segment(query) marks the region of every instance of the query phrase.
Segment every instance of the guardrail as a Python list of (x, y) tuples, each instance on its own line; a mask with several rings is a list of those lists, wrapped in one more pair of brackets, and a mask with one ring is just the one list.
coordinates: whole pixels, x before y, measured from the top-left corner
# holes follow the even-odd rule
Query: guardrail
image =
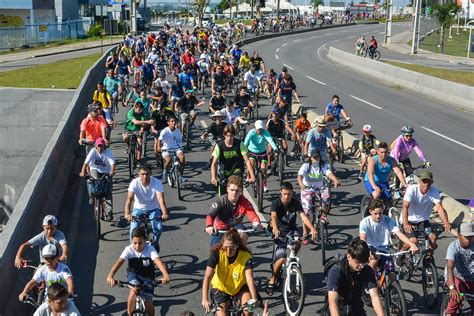
[[(43, 154), (35, 168), (0, 237), (0, 283), (2, 287), (2, 295), (0, 295), (0, 315), (25, 315), (25, 306), (18, 301), (18, 295), (28, 280), (19, 279), (20, 273), (14, 266), (14, 260), (19, 246), (34, 235), (41, 227), (41, 219), (47, 214), (56, 214), (69, 179), (71, 169), (75, 159), (75, 153), (79, 145), (76, 140), (79, 124), (85, 113), (85, 108), (90, 102), (92, 94), (96, 87), (98, 77), (102, 78), (105, 71), (105, 62), (108, 52), (106, 52), (86, 73), (71, 102), (65, 112)], [(8, 305), (8, 314), (5, 310)]]
[(369, 59), (370, 58), (363, 58), (354, 54), (347, 53), (333, 47), (329, 47), (328, 58), (335, 62), (348, 67), (356, 71), (377, 79), (378, 80), (383, 80), (393, 85), (402, 87), (410, 90), (429, 98), (438, 100), (464, 108), (469, 108), (474, 111), (474, 87), (469, 86), (445, 80), (423, 74)]

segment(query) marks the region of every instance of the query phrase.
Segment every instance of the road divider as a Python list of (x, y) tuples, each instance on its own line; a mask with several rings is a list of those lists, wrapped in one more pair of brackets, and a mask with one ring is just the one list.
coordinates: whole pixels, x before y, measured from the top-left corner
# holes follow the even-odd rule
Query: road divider
[[(467, 206), (460, 203), (451, 197), (441, 192), (442, 201), (441, 202), (448, 215), (449, 221), (453, 224), (452, 234), (457, 236), (457, 228), (461, 222), (467, 222), (471, 220), (470, 210)], [(346, 131), (342, 131), (344, 147), (346, 153), (348, 152), (356, 158), (360, 156), (359, 149), (359, 139), (352, 135)], [(310, 109), (307, 113), (307, 119), (312, 123), (319, 115), (315, 112)], [(297, 114), (301, 104), (292, 104), (292, 111), (293, 115)], [(441, 219), (437, 216), (433, 216), (433, 220), (438, 223), (441, 223)], [(419, 180), (416, 176), (417, 180)]]
[(376, 79), (384, 81), (392, 85), (404, 88), (432, 99), (440, 100), (447, 103), (456, 105), (462, 109), (466, 109), (474, 110), (474, 87), (469, 86), (445, 80), (423, 74), (369, 59), (370, 58), (363, 58), (354, 54), (347, 53), (333, 47), (329, 47), (328, 58), (332, 61), (350, 68), (358, 72)]

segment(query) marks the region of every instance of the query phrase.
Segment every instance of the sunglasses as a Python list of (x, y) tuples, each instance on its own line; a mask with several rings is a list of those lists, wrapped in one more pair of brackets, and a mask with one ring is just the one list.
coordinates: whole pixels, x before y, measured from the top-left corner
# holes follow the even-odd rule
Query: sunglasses
[(233, 252), (231, 251), (235, 251), (237, 250), (237, 246), (228, 246), (226, 247), (224, 246), (221, 248), (225, 251), (229, 251)]

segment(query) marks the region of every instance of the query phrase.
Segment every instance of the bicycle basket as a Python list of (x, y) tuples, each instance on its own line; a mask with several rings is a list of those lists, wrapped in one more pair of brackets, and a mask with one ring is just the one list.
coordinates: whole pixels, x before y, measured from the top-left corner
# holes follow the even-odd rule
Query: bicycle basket
[(89, 189), (90, 187), (90, 192), (92, 196), (106, 196), (108, 192), (109, 188), (109, 184), (107, 180), (103, 179), (93, 179), (88, 181)]

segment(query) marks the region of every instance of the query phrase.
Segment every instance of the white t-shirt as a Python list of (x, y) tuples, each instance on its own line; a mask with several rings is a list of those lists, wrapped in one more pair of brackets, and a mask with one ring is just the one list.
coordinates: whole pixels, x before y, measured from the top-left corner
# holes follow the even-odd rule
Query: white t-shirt
[(257, 71), (253, 74), (252, 75), (251, 71), (247, 71), (244, 76), (244, 81), (248, 82), (247, 83), (247, 87), (249, 90), (253, 90), (256, 89), (257, 85), (257, 75), (258, 77)]
[(321, 188), (323, 185), (323, 175), (328, 176), (331, 172), (325, 163), (321, 168), (319, 162), (317, 163), (312, 163), (310, 168), (310, 163), (305, 163), (299, 168), (298, 175), (303, 176), (303, 184), (308, 187)]
[(236, 109), (235, 107), (233, 111), (229, 111), (226, 106), (222, 111), (221, 111), (225, 118), (223, 121), (228, 125), (232, 125), (235, 121), (240, 115), (240, 109)]
[(38, 246), (39, 250), (39, 254), (40, 260), (42, 257), (41, 253), (43, 248), (43, 247), (49, 244), (54, 244), (57, 248), (60, 256), (61, 254), (62, 256), (62, 249), (61, 245), (66, 244), (67, 244), (66, 238), (63, 232), (56, 230), (51, 240), (48, 239), (45, 234), (44, 231), (35, 236), (28, 241), (30, 244), (32, 248)]
[(73, 276), (68, 266), (62, 263), (58, 263), (57, 267), (54, 271), (50, 271), (46, 265), (43, 265), (37, 269), (32, 278), (38, 283), (45, 282), (47, 287), (55, 283), (59, 283), (63, 285), (66, 289), (67, 287), (66, 279)]
[(125, 260), (129, 260), (135, 258), (151, 258), (152, 261), (159, 257), (158, 253), (154, 246), (147, 242), (144, 247), (143, 251), (141, 252), (137, 252), (137, 251), (133, 249), (132, 245), (127, 246), (119, 257)]
[(181, 148), (182, 146), (182, 135), (181, 131), (177, 128), (173, 131), (171, 131), (169, 127), (167, 127), (162, 130), (160, 134), (159, 139), (162, 143), (162, 149), (169, 150), (176, 150)]
[(149, 185), (145, 188), (142, 184), (140, 178), (135, 178), (130, 184), (128, 190), (129, 192), (133, 192), (135, 195), (133, 208), (143, 211), (149, 211), (154, 210), (159, 208), (159, 205), (157, 197), (157, 193), (163, 193), (163, 187), (161, 181), (152, 176), (151, 175)]
[(107, 148), (100, 155), (96, 148), (93, 148), (88, 154), (86, 158), (85, 162), (90, 168), (98, 171), (99, 173), (108, 174), (112, 171), (112, 167), (115, 163), (114, 157), (111, 150)]
[(379, 223), (372, 220), (370, 216), (365, 217), (360, 223), (359, 232), (366, 234), (366, 240), (367, 244), (374, 247), (380, 251), (387, 251), (389, 246), (390, 239), (390, 235), (396, 233), (399, 229), (394, 220), (384, 214)]
[[(49, 306), (48, 302), (44, 302), (42, 305), (40, 305), (33, 315), (34, 316), (53, 316), (53, 314), (50, 307)], [(68, 300), (67, 307), (66, 311), (59, 314), (59, 316), (79, 316), (81, 315), (74, 303), (74, 302)]]
[[(435, 204), (440, 203), (441, 199), (439, 190), (435, 187), (431, 186), (426, 194), (424, 195), (420, 192), (418, 183), (414, 185), (409, 186), (404, 196), (403, 200), (410, 203), (410, 206), (408, 210), (408, 221), (412, 223), (419, 223), (426, 220), (429, 220), (432, 210)], [(400, 222), (404, 221), (403, 220), (403, 213), (400, 218)]]

